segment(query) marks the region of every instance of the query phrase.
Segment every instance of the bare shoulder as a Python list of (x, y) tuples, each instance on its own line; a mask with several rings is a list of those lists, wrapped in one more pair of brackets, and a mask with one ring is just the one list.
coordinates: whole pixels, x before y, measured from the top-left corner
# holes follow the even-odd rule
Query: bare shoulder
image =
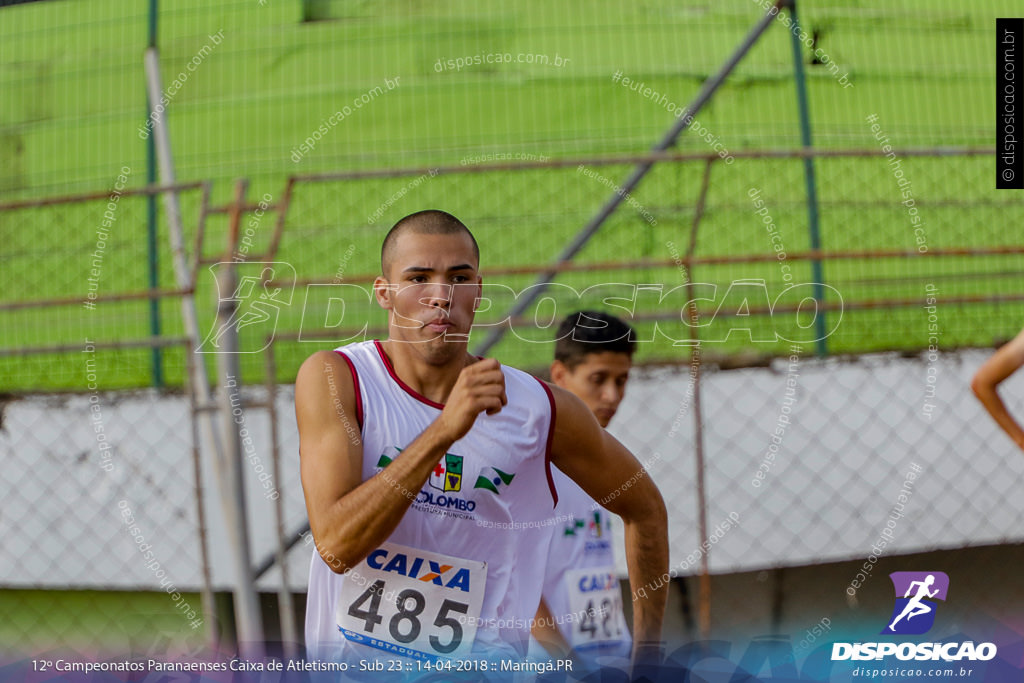
[(339, 417), (356, 414), (356, 389), (351, 372), (345, 359), (335, 351), (324, 350), (316, 352), (304, 361), (297, 374), (295, 389), (295, 405), (300, 437), (311, 429), (317, 431), (337, 424)]
[(295, 398), (296, 419), (299, 435), (299, 453), (301, 481), (307, 509), (314, 537), (320, 539), (328, 536), (326, 521), (330, 519), (330, 511), (340, 498), (360, 484), (361, 479), (362, 443), (352, 375), (344, 358), (333, 351), (317, 351), (302, 364), (296, 379)]
[(603, 428), (583, 401), (567, 390), (549, 384), (554, 399), (556, 410), (554, 436), (552, 444), (552, 463), (583, 489), (593, 500), (624, 519), (638, 519), (647, 515), (660, 515), (659, 508), (663, 503), (657, 489), (648, 477), (644, 476), (645, 469), (629, 450)]
[(594, 426), (600, 429), (599, 425), (593, 415), (582, 400), (571, 392), (550, 382), (543, 382), (551, 393), (554, 400), (558, 424), (566, 427), (580, 423), (580, 415), (589, 415), (590, 420), (581, 420), (586, 423), (592, 422)]
[(339, 392), (347, 389), (347, 393), (351, 394), (354, 387), (350, 371), (346, 362), (339, 353), (332, 350), (322, 350), (314, 353), (306, 359), (300, 367), (296, 377), (296, 397), (298, 401), (300, 393), (309, 393), (319, 387), (328, 388), (333, 385)]
[(575, 452), (602, 441), (604, 436), (604, 431), (600, 426), (593, 414), (583, 401), (571, 392), (549, 382), (544, 382), (552, 395), (555, 410), (554, 419), (554, 437), (552, 445), (552, 454), (557, 459), (560, 453), (567, 451)]

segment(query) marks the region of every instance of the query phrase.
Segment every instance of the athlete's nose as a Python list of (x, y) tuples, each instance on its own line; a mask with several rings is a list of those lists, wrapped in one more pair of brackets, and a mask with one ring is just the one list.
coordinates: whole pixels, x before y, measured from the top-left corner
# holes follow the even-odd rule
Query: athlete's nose
[(451, 285), (442, 284), (438, 285), (430, 285), (425, 293), (426, 295), (425, 301), (428, 306), (436, 308), (448, 309), (451, 302)]
[(610, 404), (617, 404), (621, 399), (621, 394), (617, 386), (613, 383), (609, 382), (602, 387), (602, 398)]

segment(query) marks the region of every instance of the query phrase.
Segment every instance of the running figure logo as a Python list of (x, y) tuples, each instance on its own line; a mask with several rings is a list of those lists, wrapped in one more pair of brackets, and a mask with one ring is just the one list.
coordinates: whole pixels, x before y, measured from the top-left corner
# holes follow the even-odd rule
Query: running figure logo
[(934, 571), (930, 572), (895, 572), (889, 575), (894, 585), (896, 601), (888, 626), (880, 633), (887, 634), (917, 635), (926, 633), (933, 626), (936, 606), (935, 600), (946, 600), (949, 582), (948, 575), (943, 572)]
[[(200, 353), (223, 353), (222, 342), (225, 334), (232, 329), (241, 336), (244, 330), (247, 334), (239, 343), (241, 347), (236, 353), (257, 353), (271, 344), (269, 339), (275, 332), (280, 310), (290, 305), (296, 277), (295, 269), (287, 262), (246, 262), (232, 264), (236, 270), (237, 282), (233, 293), (219, 292), (221, 282), (217, 276), (217, 269), (227, 265), (221, 262), (210, 266), (218, 292), (219, 306), (227, 303), (233, 305), (234, 309), (228, 320), (219, 323), (215, 320), (210, 332), (196, 351)], [(282, 282), (286, 287), (277, 286), (270, 287), (271, 282)]]

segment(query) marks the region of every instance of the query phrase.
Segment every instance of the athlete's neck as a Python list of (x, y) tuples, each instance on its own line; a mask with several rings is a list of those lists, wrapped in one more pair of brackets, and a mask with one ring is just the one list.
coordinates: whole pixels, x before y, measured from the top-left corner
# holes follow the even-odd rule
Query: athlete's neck
[(429, 400), (442, 404), (446, 403), (462, 369), (475, 362), (477, 358), (465, 352), (465, 345), (454, 342), (446, 342), (459, 347), (453, 350), (450, 359), (441, 359), (434, 354), (429, 358), (424, 355), (424, 345), (388, 339), (381, 341), (381, 346), (392, 366), (394, 373), (410, 388)]

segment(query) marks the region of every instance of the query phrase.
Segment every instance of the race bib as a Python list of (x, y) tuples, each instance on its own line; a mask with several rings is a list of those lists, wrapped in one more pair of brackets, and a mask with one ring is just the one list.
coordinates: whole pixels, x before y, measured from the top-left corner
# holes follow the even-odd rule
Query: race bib
[(566, 586), (572, 618), (571, 644), (574, 649), (583, 649), (610, 641), (622, 642), (630, 637), (625, 623), (620, 586), (613, 567), (596, 568), (573, 570), (565, 574)]
[(337, 605), (336, 616), (339, 629), (347, 640), (401, 655), (421, 659), (435, 659), (439, 657), (462, 657), (470, 652), (476, 633), (483, 601), (487, 570), (486, 562), (468, 560), (386, 542), (371, 553), (346, 575)]

